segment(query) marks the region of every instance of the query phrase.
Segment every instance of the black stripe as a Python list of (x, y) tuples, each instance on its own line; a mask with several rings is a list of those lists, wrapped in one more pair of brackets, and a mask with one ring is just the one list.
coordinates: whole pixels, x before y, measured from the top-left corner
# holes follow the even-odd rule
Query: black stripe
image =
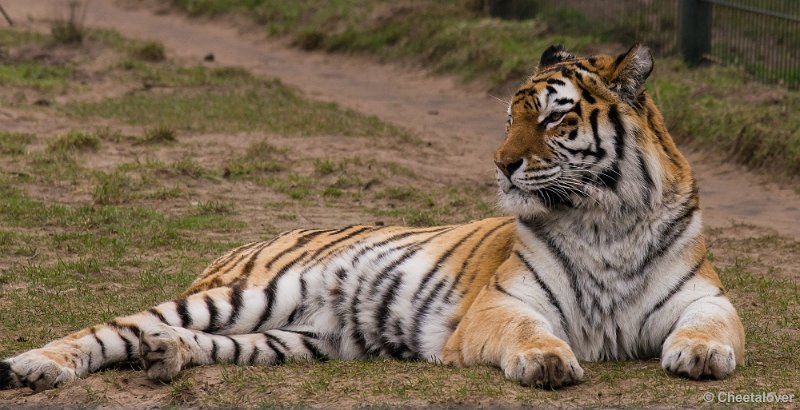
[(354, 266), (364, 254), (376, 248), (392, 243), (410, 236), (437, 232), (454, 229), (451, 227), (437, 227), (437, 228), (421, 230), (408, 230), (391, 236), (385, 239), (365, 247), (360, 250), (354, 256), (349, 266)]
[(263, 246), (259, 248), (252, 253), (243, 267), (236, 281), (241, 281), (243, 282), (247, 280), (251, 274), (254, 267), (256, 261), (263, 251), (280, 238), (278, 237), (274, 238), (268, 242), (264, 242)]
[(271, 340), (267, 340), (266, 342), (275, 355), (275, 362), (276, 364), (283, 363), (286, 361), (286, 357), (284, 353), (280, 351), (277, 347)]
[(244, 287), (242, 283), (237, 281), (231, 288), (230, 302), (231, 306), (231, 313), (228, 319), (226, 324), (226, 328), (234, 325), (239, 316), (241, 309), (243, 305), (243, 299), (242, 294), (244, 290)]
[(264, 291), (266, 298), (266, 306), (258, 322), (251, 332), (255, 332), (266, 322), (270, 319), (275, 302), (277, 287), (278, 282), (286, 272), (308, 254), (306, 250), (297, 257), (282, 267), (269, 282)]
[(129, 361), (133, 359), (134, 355), (133, 343), (120, 332), (118, 331), (117, 333), (125, 345), (126, 361)]
[(610, 169), (602, 173), (599, 178), (602, 183), (613, 191), (617, 190), (616, 189), (621, 175), (620, 171), (619, 162), (624, 159), (624, 154), (625, 144), (624, 140), (625, 136), (625, 130), (619, 115), (618, 109), (616, 105), (611, 105), (608, 113), (608, 117), (614, 128), (615, 132), (615, 140), (614, 142), (616, 155)]
[(547, 84), (556, 85), (560, 85), (562, 86), (566, 85), (565, 82), (559, 79), (553, 78), (549, 78), (546, 82)]
[(686, 206), (686, 204), (682, 204), (683, 210), (680, 214), (670, 221), (659, 228), (658, 237), (661, 238), (657, 243), (651, 244), (646, 252), (646, 256), (638, 266), (626, 273), (626, 277), (630, 278), (641, 272), (646, 271), (647, 267), (655, 260), (665, 254), (671, 247), (676, 239), (683, 235), (690, 224), (694, 214), (697, 209), (696, 206)]
[(568, 138), (570, 141), (574, 141), (577, 138), (578, 134), (578, 130), (576, 129), (574, 130), (573, 130), (569, 133)]
[[(557, 245), (552, 238), (545, 233), (539, 223), (535, 221), (523, 221), (531, 230), (534, 235), (539, 237), (545, 244), (550, 252), (558, 261), (567, 275), (569, 281), (570, 287), (575, 295), (577, 304), (584, 316), (590, 317), (589, 312), (586, 312), (583, 301), (584, 297), (582, 287), (578, 282), (578, 276), (576, 273), (577, 268), (574, 264)], [(592, 275), (585, 275), (591, 279), (596, 286), (605, 291), (605, 286), (597, 281)]]
[[(455, 228), (450, 227), (442, 230), (421, 241), (410, 244), (397, 247), (385, 252), (385, 254), (406, 248), (406, 251), (399, 257), (386, 266), (381, 271), (370, 284), (369, 289), (373, 290), (371, 297), (375, 297), (377, 292), (380, 290), (380, 286), (399, 265), (422, 249), (422, 246), (432, 241), (436, 238)], [(361, 329), (361, 324), (358, 317), (361, 292), (367, 286), (359, 286), (354, 295), (350, 307), (350, 318), (353, 325), (353, 336), (357, 344), (363, 351), (367, 350), (367, 342), (365, 336), (365, 331)], [(384, 311), (388, 312), (388, 306), (387, 295), (385, 295), (381, 306), (376, 313), (376, 315), (381, 315)], [(376, 329), (379, 333), (378, 338), (381, 339), (381, 325)], [(360, 276), (359, 281), (363, 281), (367, 272)], [(384, 257), (380, 254), (375, 260), (379, 260)], [(377, 348), (379, 348), (381, 343), (379, 342)], [(378, 316), (383, 317), (385, 322), (385, 316)]]
[(419, 344), (420, 330), (422, 322), (426, 317), (434, 301), (439, 294), (446, 283), (446, 278), (438, 283), (431, 291), (415, 314), (413, 321), (413, 326), (411, 332), (411, 341), (410, 343), (412, 351), (419, 353)]
[(336, 239), (332, 241), (321, 247), (316, 251), (309, 257), (309, 262), (317, 262), (317, 258), (321, 253), (330, 248), (342, 242), (352, 238), (368, 230), (372, 229), (372, 227), (362, 227), (351, 232), (346, 235)]
[(474, 229), (462, 237), (452, 246), (444, 252), (434, 264), (432, 268), (423, 276), (423, 280), (420, 282), (412, 300), (412, 304), (419, 300), (422, 291), (433, 277), (442, 267), (443, 263), (449, 259), (457, 249), (461, 246), (478, 231), (480, 227)]
[(598, 121), (599, 109), (594, 108), (590, 114), (590, 123), (592, 130), (595, 146), (595, 150), (597, 154), (598, 161), (602, 160), (605, 157), (606, 153), (605, 149), (601, 147), (601, 142), (599, 134), (598, 125)]
[[(405, 249), (405, 251), (400, 257), (395, 259), (382, 269), (369, 286), (362, 285), (357, 288), (350, 305), (349, 317), (353, 327), (352, 335), (356, 343), (363, 351), (367, 351), (367, 341), (365, 335), (365, 330), (361, 328), (361, 322), (358, 318), (359, 311), (358, 307), (361, 302), (361, 293), (366, 287), (377, 293), (380, 285), (396, 267), (420, 250), (419, 244), (416, 244), (402, 245), (384, 253), (386, 254)], [(361, 275), (359, 282), (363, 282), (365, 278), (366, 273)], [(381, 314), (382, 310), (380, 307), (375, 314)], [(376, 327), (375, 331), (380, 331), (380, 327)], [(376, 258), (377, 261), (383, 258), (381, 257)], [(384, 310), (389, 310), (387, 306)], [(442, 235), (440, 233), (434, 236)]]
[(315, 360), (321, 361), (325, 361), (329, 358), (324, 354), (315, 346), (310, 341), (305, 338), (301, 338), (302, 342), (304, 346), (312, 355)]
[(557, 93), (557, 90), (553, 87), (548, 85), (546, 88), (548, 95), (548, 96), (553, 94)]
[(209, 314), (209, 323), (204, 331), (208, 333), (213, 333), (219, 330), (219, 312), (217, 308), (213, 299), (207, 294), (204, 298)]
[(188, 311), (188, 303), (186, 298), (183, 298), (176, 301), (176, 311), (179, 316), (181, 320), (181, 324), (180, 327), (188, 328), (192, 325), (192, 320), (191, 316)]
[(622, 53), (617, 56), (614, 61), (614, 66), (618, 66), (624, 59), (627, 55), (627, 53)]
[(641, 337), (644, 327), (651, 316), (665, 305), (674, 295), (678, 293), (685, 284), (687, 282), (696, 275), (698, 271), (706, 261), (705, 257), (701, 257), (701, 259), (683, 276), (680, 279), (669, 291), (666, 295), (655, 304), (644, 316), (640, 322), (640, 337)]
[(265, 265), (265, 268), (268, 272), (272, 267), (272, 265), (276, 262), (283, 256), (305, 245), (309, 242), (314, 238), (319, 235), (326, 232), (330, 232), (332, 230), (317, 230), (304, 234), (297, 238), (294, 244), (286, 248), (277, 254)]
[(108, 323), (108, 325), (115, 328), (119, 330), (126, 330), (132, 333), (137, 339), (140, 338), (141, 333), (141, 329), (137, 325), (131, 324), (123, 324), (115, 320), (113, 320)]
[[(421, 323), (427, 315), (432, 304), (444, 286), (447, 278), (444, 278), (435, 285), (421, 305), (416, 311), (412, 320), (412, 324), (410, 346), (413, 352), (418, 352), (419, 348), (419, 340)], [(456, 250), (466, 243), (480, 228), (479, 226), (462, 237), (457, 242), (441, 255), (432, 268), (425, 276), (417, 288), (412, 299), (412, 305), (416, 304), (427, 284), (442, 267), (447, 260), (454, 254)]]
[(621, 161), (624, 157), (625, 151), (624, 152), (625, 144), (624, 139), (626, 132), (619, 113), (618, 106), (615, 104), (610, 106), (608, 114), (608, 117), (614, 128), (615, 132), (616, 151), (617, 157), (617, 161)]
[(318, 333), (306, 331), (297, 330), (293, 330), (281, 328), (280, 329), (276, 329), (284, 332), (295, 333), (309, 338), (316, 339), (320, 339), (320, 335)]
[(572, 113), (573, 111), (581, 120), (582, 118), (582, 106), (580, 101), (578, 101), (572, 109)]
[[(560, 148), (565, 151), (570, 155), (574, 157), (581, 156), (585, 158), (591, 156), (599, 159), (599, 153), (591, 150), (590, 148), (576, 149), (569, 148), (559, 141), (554, 141), (555, 144)], [(574, 139), (571, 135), (567, 138)], [(572, 131), (577, 134), (577, 130)]]
[(255, 242), (243, 245), (233, 250), (228, 252), (228, 254), (213, 262), (206, 272), (199, 278), (203, 279), (213, 275), (217, 273), (231, 261), (237, 258), (241, 258), (235, 263), (237, 263), (243, 259), (243, 255), (241, 253), (258, 246), (261, 242)]
[(279, 345), (288, 353), (292, 352), (291, 351), (290, 347), (288, 346), (286, 342), (277, 336), (273, 334), (268, 333), (264, 333), (266, 337)]
[(577, 62), (573, 65), (575, 65), (575, 67), (584, 71), (595, 74), (597, 73), (597, 71), (589, 68), (584, 65), (580, 62)]
[(238, 364), (240, 357), (241, 351), (241, 347), (238, 341), (229, 336), (224, 336), (228, 339), (233, 343), (234, 347), (234, 355), (232, 363), (237, 364)]
[(106, 348), (105, 343), (101, 340), (97, 334), (93, 334), (94, 338), (96, 342), (100, 347), (101, 351), (101, 363), (105, 362), (106, 354)]
[(564, 330), (565, 334), (569, 335), (569, 326), (568, 328), (566, 317), (561, 306), (550, 288), (541, 278), (534, 268), (519, 251), (515, 251), (516, 255), (523, 263), (526, 269), (532, 274), (535, 281), (544, 292), (547, 297), (550, 304), (554, 306), (559, 313), (561, 325)]
[(570, 98), (559, 98), (554, 101), (557, 104), (561, 105), (565, 105), (570, 104), (576, 102), (572, 99)]
[(582, 99), (586, 101), (587, 103), (592, 104), (596, 103), (596, 99), (594, 97), (588, 90), (584, 89), (582, 91), (582, 96), (581, 94)]
[(637, 151), (639, 165), (642, 176), (644, 180), (644, 183), (642, 187), (642, 190), (646, 200), (649, 203), (651, 195), (651, 190), (654, 184), (652, 177), (647, 167), (641, 152)]
[(170, 325), (170, 324), (160, 312), (154, 307), (149, 309), (148, 308), (148, 312), (154, 316), (161, 322), (165, 324)]
[(0, 390), (8, 389), (16, 386), (17, 384), (14, 379), (15, 379), (10, 363), (6, 361), (0, 361)]
[(255, 361), (260, 351), (257, 345), (253, 344), (253, 349), (250, 355), (247, 360), (246, 364), (252, 365), (255, 364)]
[(513, 222), (513, 218), (512, 220), (508, 220), (490, 229), (478, 240), (462, 263), (448, 291), (445, 295), (444, 299), (449, 302), (450, 297), (466, 271), (467, 266), (472, 260), (478, 250), (488, 238), (501, 228)]
[(212, 340), (211, 358), (213, 362), (217, 362), (218, 360), (218, 345), (214, 339), (212, 337), (211, 342)]
[(510, 292), (500, 285), (498, 281), (495, 278), (494, 287), (495, 289), (500, 292), (508, 296), (527, 304), (529, 302), (527, 302), (519, 297), (510, 293)]

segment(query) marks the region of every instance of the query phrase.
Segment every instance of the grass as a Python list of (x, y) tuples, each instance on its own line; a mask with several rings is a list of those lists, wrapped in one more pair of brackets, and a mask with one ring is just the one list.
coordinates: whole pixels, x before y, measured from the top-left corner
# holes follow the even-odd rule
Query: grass
[(35, 140), (35, 135), (28, 133), (4, 132), (0, 132), (0, 155), (11, 155), (13, 156), (25, 154), (27, 145)]
[(23, 61), (0, 65), (0, 86), (29, 87), (39, 90), (63, 89), (67, 84), (72, 74), (72, 69), (66, 66), (49, 64), (37, 62), (27, 62)]
[(150, 62), (160, 62), (166, 60), (166, 52), (164, 47), (161, 43), (150, 41), (146, 41), (135, 46), (131, 51), (133, 57), (139, 60)]
[(55, 139), (48, 144), (48, 150), (52, 152), (63, 152), (86, 151), (96, 151), (100, 145), (100, 140), (96, 135), (80, 131), (72, 130)]
[[(185, 72), (189, 76), (181, 78), (183, 70), (155, 74), (166, 84), (183, 85), (182, 90), (171, 93), (155, 93), (133, 94), (110, 98), (99, 102), (72, 102), (63, 107), (65, 113), (77, 119), (106, 118), (117, 120), (128, 124), (202, 132), (264, 131), (292, 135), (323, 135), (328, 133), (340, 135), (386, 137), (395, 136), (408, 140), (412, 139), (398, 129), (379, 120), (375, 117), (340, 108), (336, 104), (310, 101), (297, 95), (294, 91), (275, 80), (260, 80), (250, 76), (241, 79), (239, 71), (210, 69), (198, 67)], [(215, 82), (224, 82), (228, 78), (233, 78), (233, 87), (216, 87), (209, 85)]]
[(84, 26), (84, 22), (87, 8), (87, 3), (79, 0), (70, 0), (66, 5), (66, 11), (52, 22), (50, 31), (52, 39), (57, 43), (66, 45), (81, 44), (86, 34), (86, 30)]
[[(269, 34), (290, 38), (297, 47), (335, 52), (367, 54), (383, 61), (404, 61), (422, 65), (434, 71), (455, 74), (463, 79), (479, 81), (491, 87), (520, 80), (531, 72), (543, 50), (550, 44), (561, 44), (579, 54), (598, 44), (622, 51), (630, 46), (631, 29), (624, 27), (613, 29), (567, 7), (543, 9), (535, 18), (524, 20), (503, 20), (487, 18), (483, 12), (482, 2), (438, 2), (433, 0), (399, 4), (378, 0), (359, 2), (341, 0), (319, 3), (308, 0), (285, 2), (274, 0), (173, 0), (173, 4), (193, 15), (214, 15), (233, 12), (245, 13), (263, 25)], [(767, 170), (780, 176), (800, 176), (800, 116), (791, 114), (800, 111), (800, 90), (788, 91), (782, 87), (759, 84), (739, 69), (714, 66), (688, 69), (675, 58), (659, 58), (649, 87), (663, 111), (671, 130), (683, 141), (732, 159), (751, 168)]]
[(176, 132), (171, 128), (164, 126), (154, 128), (150, 128), (145, 131), (144, 136), (140, 141), (140, 143), (145, 144), (164, 144), (173, 143), (177, 141)]

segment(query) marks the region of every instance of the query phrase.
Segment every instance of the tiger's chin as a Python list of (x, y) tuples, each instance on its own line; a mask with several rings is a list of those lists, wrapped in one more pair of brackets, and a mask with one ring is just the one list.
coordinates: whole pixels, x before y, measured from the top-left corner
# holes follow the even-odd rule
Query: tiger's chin
[(551, 195), (543, 190), (528, 192), (523, 190), (515, 186), (511, 185), (507, 187), (501, 186), (498, 190), (498, 206), (505, 212), (525, 219), (550, 212), (556, 209), (567, 205), (562, 198)]

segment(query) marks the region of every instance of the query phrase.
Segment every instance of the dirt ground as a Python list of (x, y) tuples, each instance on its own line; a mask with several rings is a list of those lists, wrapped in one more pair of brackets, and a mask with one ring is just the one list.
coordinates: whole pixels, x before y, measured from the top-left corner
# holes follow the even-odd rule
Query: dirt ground
[[(311, 157), (327, 153), (393, 161), (429, 178), (458, 181), (484, 186), (493, 183), (492, 153), (501, 140), (506, 106), (479, 85), (463, 85), (451, 78), (436, 76), (414, 68), (378, 64), (359, 58), (296, 51), (278, 41), (267, 39), (259, 29), (246, 24), (189, 19), (149, 3), (95, 0), (87, 7), (87, 26), (113, 29), (130, 38), (155, 40), (164, 44), (170, 54), (186, 60), (199, 62), (209, 54), (214, 54), (214, 65), (242, 67), (259, 76), (278, 78), (312, 98), (332, 102), (368, 114), (412, 131), (423, 142), (416, 158), (399, 158), (394, 150), (355, 140), (332, 142), (323, 138), (307, 138), (299, 147), (296, 139), (275, 140), (276, 145), (304, 151)], [(770, 181), (766, 176), (748, 172), (704, 153), (684, 151), (693, 167), (701, 189), (701, 202), (708, 230), (722, 229), (710, 245), (723, 244), (720, 258), (730, 258), (738, 237), (769, 237), (774, 233), (800, 240), (800, 197), (795, 190)], [(139, 408), (160, 407), (173, 392), (146, 380), (140, 371), (125, 377), (94, 377), (59, 395), (57, 405), (81, 406), (90, 391), (104, 390), (105, 407), (126, 407), (134, 401)], [(21, 25), (44, 31), (55, 10), (62, 9), (67, 0), (4, 0), (3, 7)], [(54, 119), (30, 112), (21, 117), (16, 111), (0, 108), (0, 125), (6, 130), (49, 134), (76, 126), (74, 120)], [(253, 142), (251, 135), (244, 133), (224, 144), (214, 144), (217, 135), (207, 134), (194, 141), (197, 157), (212, 162), (217, 150), (241, 149)], [(304, 213), (303, 225), (326, 226), (359, 222), (360, 215), (343, 207), (332, 213), (330, 207)], [(50, 406), (47, 394), (32, 395), (27, 392), (3, 393), (1, 405)], [(779, 271), (770, 266), (756, 266), (757, 271), (796, 279), (800, 270), (793, 256)], [(202, 372), (210, 386), (224, 381), (227, 368), (191, 369), (192, 374)], [(136, 155), (136, 152), (105, 152), (97, 159), (112, 164), (122, 157)], [(91, 196), (89, 191), (69, 197), (59, 196), (59, 202), (82, 202)], [(249, 190), (225, 193), (232, 201), (250, 195)], [(97, 98), (121, 92), (113, 87), (86, 98)], [(783, 262), (780, 255), (758, 255), (759, 250), (747, 249), (748, 253)], [(299, 224), (292, 221), (277, 224), (270, 229)], [(59, 192), (41, 192), (38, 197), (57, 196)], [(201, 181), (194, 189), (202, 194), (203, 186)], [(117, 391), (108, 393), (108, 386), (118, 387)], [(411, 401), (405, 405), (425, 405)], [(417, 371), (411, 364), (408, 373)], [(91, 165), (102, 168), (104, 163)]]

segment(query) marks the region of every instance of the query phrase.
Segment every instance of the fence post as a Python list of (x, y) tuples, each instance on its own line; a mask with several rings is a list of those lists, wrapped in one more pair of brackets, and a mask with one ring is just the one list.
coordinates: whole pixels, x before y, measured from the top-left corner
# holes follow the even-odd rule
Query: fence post
[(678, 39), (679, 47), (684, 59), (688, 64), (693, 65), (701, 62), (704, 54), (709, 53), (711, 46), (712, 4), (702, 0), (680, 0), (678, 12), (679, 26)]

